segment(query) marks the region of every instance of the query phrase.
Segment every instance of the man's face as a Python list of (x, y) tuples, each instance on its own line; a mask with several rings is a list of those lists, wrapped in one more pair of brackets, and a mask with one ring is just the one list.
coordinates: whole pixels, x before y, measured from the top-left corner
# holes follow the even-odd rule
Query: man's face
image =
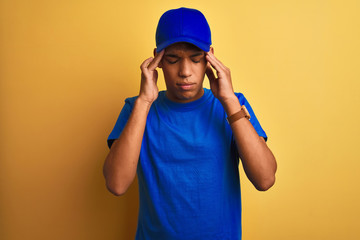
[(205, 52), (191, 44), (185, 43), (176, 43), (166, 48), (164, 55), (161, 61), (161, 65), (163, 72), (167, 90), (166, 94), (169, 99), (176, 102), (185, 103), (199, 99), (204, 94), (203, 83), (207, 62), (205, 58)]

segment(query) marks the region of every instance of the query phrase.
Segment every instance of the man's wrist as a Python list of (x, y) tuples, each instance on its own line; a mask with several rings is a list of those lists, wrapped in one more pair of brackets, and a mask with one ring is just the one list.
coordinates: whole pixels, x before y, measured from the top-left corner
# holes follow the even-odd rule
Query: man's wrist
[(137, 106), (144, 110), (148, 112), (149, 112), (150, 109), (153, 102), (154, 101), (149, 101), (144, 99), (139, 96), (136, 100), (135, 103), (135, 105), (139, 105)]
[(230, 116), (237, 112), (241, 109), (241, 106), (239, 100), (234, 93), (233, 95), (224, 100), (221, 101), (221, 103), (227, 115)]

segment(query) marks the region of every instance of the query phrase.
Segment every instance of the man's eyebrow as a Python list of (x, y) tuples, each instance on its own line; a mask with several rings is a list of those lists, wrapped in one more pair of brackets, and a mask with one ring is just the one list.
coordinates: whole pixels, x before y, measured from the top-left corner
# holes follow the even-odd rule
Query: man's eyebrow
[(197, 53), (196, 53), (190, 56), (191, 57), (201, 56), (205, 54), (203, 52), (199, 52)]
[(178, 55), (174, 54), (165, 54), (166, 57), (179, 58), (180, 58)]
[[(164, 55), (167, 57), (178, 58), (181, 58), (176, 54), (169, 53)], [(198, 52), (193, 54), (189, 57), (193, 57), (202, 56), (204, 55), (204, 52)]]

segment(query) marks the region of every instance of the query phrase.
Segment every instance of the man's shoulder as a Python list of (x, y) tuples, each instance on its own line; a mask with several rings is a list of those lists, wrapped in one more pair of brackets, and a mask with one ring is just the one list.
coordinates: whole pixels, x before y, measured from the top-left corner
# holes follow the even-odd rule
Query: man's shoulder
[[(206, 94), (210, 94), (213, 95), (212, 91), (210, 90), (212, 89), (204, 88), (204, 90)], [(239, 97), (245, 95), (241, 92), (234, 92), (235, 95)]]
[(138, 97), (139, 96), (131, 96), (133, 97), (128, 97), (125, 99), (125, 103), (129, 103), (129, 104), (133, 105), (134, 103)]
[[(243, 93), (241, 92), (234, 92), (235, 96), (239, 99), (240, 103), (243, 103), (246, 99)], [(216, 98), (215, 97), (212, 92), (211, 89), (204, 88), (205, 94), (207, 94), (211, 96), (212, 98)]]
[[(160, 90), (158, 94), (158, 98), (156, 99), (154, 103), (156, 104), (163, 101), (166, 94), (166, 91), (164, 90)], [(212, 92), (211, 89), (205, 88), (204, 89), (204, 95), (207, 96), (206, 98), (208, 101), (212, 99), (215, 99), (215, 97)], [(128, 97), (125, 99), (125, 103), (129, 104), (132, 108), (133, 107), (135, 102), (138, 97), (139, 96), (131, 96), (133, 97)], [(247, 100), (246, 99), (243, 93), (239, 92), (234, 92), (234, 93), (237, 97), (239, 99), (240, 103), (242, 103)]]
[(234, 92), (235, 94), (239, 99), (244, 98), (244, 94), (240, 92)]
[[(133, 107), (135, 103), (135, 102), (139, 96), (137, 95), (135, 96), (125, 98), (125, 105), (126, 105), (130, 106), (130, 108), (134, 108)], [(164, 97), (165, 91), (163, 90), (158, 92), (158, 98), (153, 102), (156, 104), (160, 101), (162, 101), (163, 95)]]
[(235, 94), (239, 100), (240, 104), (243, 105), (244, 105), (247, 100), (246, 99), (243, 93), (239, 92), (235, 92)]

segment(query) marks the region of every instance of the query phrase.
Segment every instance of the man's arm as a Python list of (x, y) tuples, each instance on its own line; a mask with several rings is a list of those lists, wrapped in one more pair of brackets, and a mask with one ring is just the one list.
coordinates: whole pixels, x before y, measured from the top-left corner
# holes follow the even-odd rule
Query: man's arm
[[(242, 118), (231, 124), (232, 131), (236, 142), (238, 151), (246, 174), (249, 179), (258, 190), (265, 191), (273, 185), (275, 181), (275, 174), (277, 167), (276, 161), (274, 156), (263, 138), (259, 136), (249, 120)], [(213, 54), (213, 48), (207, 54), (206, 58), (208, 62), (206, 73), (210, 81), (210, 86), (214, 95), (222, 104), (228, 116), (230, 116), (239, 111), (241, 107), (238, 99), (234, 93), (232, 86), (230, 70), (219, 61)], [(211, 68), (211, 66), (216, 70), (218, 78), (216, 78)]]
[(154, 58), (150, 58), (144, 61), (141, 66), (141, 84), (139, 96), (136, 100), (130, 116), (119, 138), (113, 142), (110, 151), (105, 160), (103, 171), (106, 181), (107, 188), (115, 195), (119, 196), (125, 193), (135, 177), (145, 126), (148, 113), (152, 104), (156, 99), (158, 95), (157, 81), (158, 75), (156, 68), (161, 60), (164, 51), (162, 51)]
[[(232, 123), (231, 126), (237, 146), (238, 151), (246, 174), (249, 179), (258, 190), (265, 191), (273, 185), (275, 181), (275, 174), (277, 166), (275, 158), (271, 151), (268, 147), (263, 137), (260, 137), (249, 120), (244, 117)], [(236, 97), (223, 103), (224, 108), (228, 116), (230, 116), (240, 110), (240, 104), (238, 98)]]

